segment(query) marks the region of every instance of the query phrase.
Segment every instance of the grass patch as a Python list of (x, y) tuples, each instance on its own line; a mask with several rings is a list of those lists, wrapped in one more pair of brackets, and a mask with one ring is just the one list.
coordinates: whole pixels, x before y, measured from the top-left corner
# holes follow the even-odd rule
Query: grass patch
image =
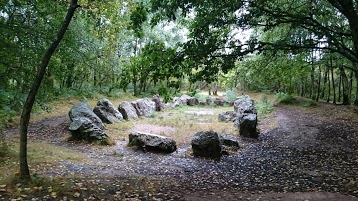
[(278, 92), (276, 95), (277, 98), (279, 103), (286, 104), (292, 104), (295, 100), (295, 99), (292, 95), (282, 92)]

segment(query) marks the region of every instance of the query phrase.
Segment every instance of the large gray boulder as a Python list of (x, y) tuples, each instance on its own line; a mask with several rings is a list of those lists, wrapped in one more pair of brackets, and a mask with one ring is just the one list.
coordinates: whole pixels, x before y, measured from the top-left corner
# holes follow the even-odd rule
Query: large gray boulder
[(119, 108), (118, 108), (124, 119), (129, 120), (134, 119), (138, 119), (138, 116), (136, 110), (132, 105), (131, 103), (127, 101), (124, 101), (119, 104)]
[(143, 98), (145, 99), (139, 99), (135, 101), (131, 102), (132, 106), (134, 107), (138, 116), (140, 116), (149, 117), (153, 115), (155, 111), (155, 103), (147, 98)]
[(155, 104), (155, 111), (162, 111), (164, 108), (164, 104), (162, 102), (162, 100), (161, 100), (159, 95), (157, 94), (153, 96), (152, 100)]
[(256, 127), (257, 125), (257, 114), (253, 113), (242, 113), (244, 114), (239, 114), (237, 118), (234, 123), (235, 126), (239, 128), (239, 132), (241, 136), (255, 138), (259, 137), (258, 136), (258, 132)]
[(234, 122), (236, 120), (237, 112), (231, 111), (228, 111), (221, 113), (218, 115), (218, 119), (219, 121), (228, 122)]
[(234, 101), (234, 111), (240, 113), (252, 113), (257, 114), (257, 111), (254, 105), (254, 102), (252, 98), (246, 95), (239, 97), (238, 99)]
[(93, 110), (94, 113), (105, 123), (114, 124), (112, 123), (118, 122), (123, 119), (123, 117), (122, 115), (108, 99), (101, 99), (97, 104)]
[(99, 117), (93, 112), (89, 105), (85, 102), (81, 102), (73, 106), (69, 112), (69, 116), (72, 122), (74, 119), (83, 118), (83, 117), (87, 118), (94, 124), (101, 129), (104, 129), (105, 127), (103, 123)]
[(97, 141), (101, 144), (112, 144), (113, 141), (105, 134), (104, 129), (104, 125), (101, 120), (91, 109), (87, 103), (82, 102), (73, 106), (69, 112), (69, 116), (72, 122), (69, 127), (69, 129), (72, 135), (73, 139), (78, 140), (85, 140), (90, 142)]
[(194, 156), (206, 157), (211, 158), (219, 158), (221, 155), (221, 145), (220, 141), (219, 136), (216, 132), (212, 131), (203, 131), (195, 134), (192, 138), (191, 143)]
[(135, 146), (146, 151), (150, 151), (159, 152), (169, 153), (174, 152), (177, 148), (176, 143), (173, 139), (166, 137), (154, 134), (139, 132), (136, 131), (129, 134), (129, 146)]

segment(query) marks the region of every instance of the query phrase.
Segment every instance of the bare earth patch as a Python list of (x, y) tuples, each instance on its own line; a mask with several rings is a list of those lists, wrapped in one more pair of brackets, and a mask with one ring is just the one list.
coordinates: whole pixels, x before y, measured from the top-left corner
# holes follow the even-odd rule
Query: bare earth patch
[(168, 126), (159, 126), (151, 124), (135, 124), (133, 128), (129, 129), (127, 132), (129, 133), (135, 131), (141, 132), (145, 132), (154, 134), (165, 135), (171, 135), (175, 133), (176, 131), (176, 129), (172, 127)]

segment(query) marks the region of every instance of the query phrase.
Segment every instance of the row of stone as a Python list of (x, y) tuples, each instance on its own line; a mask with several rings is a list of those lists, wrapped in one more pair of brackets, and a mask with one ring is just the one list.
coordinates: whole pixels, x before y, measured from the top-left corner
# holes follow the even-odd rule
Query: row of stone
[(105, 127), (103, 123), (107, 123), (111, 124), (126, 119), (124, 120), (136, 119), (141, 116), (148, 117), (152, 115), (156, 110), (160, 110), (162, 108), (160, 100), (159, 96), (155, 95), (153, 98), (154, 101), (147, 99), (149, 98), (140, 99), (130, 102), (126, 101), (120, 102), (118, 109), (107, 99), (101, 99), (96, 105), (93, 110), (90, 107), (87, 103), (83, 102), (77, 104), (72, 107), (69, 113), (69, 116), (72, 122), (69, 127), (73, 138), (77, 140), (85, 140), (90, 141), (98, 140), (102, 143), (107, 144), (109, 138), (104, 131)]
[(183, 96), (173, 98), (173, 102), (171, 106), (173, 108), (174, 108), (180, 105), (187, 105), (191, 106), (198, 105), (211, 105), (213, 104), (217, 106), (224, 106), (225, 103), (232, 105), (233, 103), (234, 102), (229, 102), (224, 99), (225, 98), (219, 97), (212, 99), (211, 97), (207, 97), (205, 100), (205, 102), (201, 101), (195, 97), (192, 97), (186, 94), (181, 95)]
[[(194, 156), (202, 157), (217, 158), (221, 157), (223, 154), (227, 155), (231, 150), (234, 151), (238, 150), (239, 144), (237, 140), (234, 136), (226, 134), (219, 134), (213, 131), (202, 131), (195, 134), (192, 138), (191, 143)], [(140, 132), (135, 132), (129, 133), (129, 146), (134, 146), (145, 151), (149, 151), (169, 153), (176, 151), (177, 147), (176, 143), (173, 139), (155, 134)]]
[(259, 133), (258, 134), (257, 127), (257, 111), (252, 98), (246, 95), (240, 97), (236, 100), (235, 100), (233, 104), (234, 108), (234, 111), (227, 111), (218, 115), (219, 122), (220, 121), (230, 122), (234, 122), (234, 126), (238, 128), (239, 128), (239, 132), (241, 136), (255, 138), (257, 138)]

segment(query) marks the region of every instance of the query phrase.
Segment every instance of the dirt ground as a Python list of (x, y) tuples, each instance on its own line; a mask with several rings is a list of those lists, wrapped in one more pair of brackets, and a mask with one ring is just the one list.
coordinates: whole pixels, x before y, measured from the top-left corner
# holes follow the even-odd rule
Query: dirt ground
[[(50, 189), (27, 192), (23, 188), (21, 193), (15, 191), (0, 191), (0, 200), (8, 200), (12, 198), (21, 200), (194, 200), (302, 200), (331, 201), (335, 200), (350, 201), (358, 201), (358, 152), (357, 115), (352, 108), (331, 105), (322, 103), (310, 110), (299, 107), (285, 106), (278, 106), (274, 115), (270, 118), (260, 122), (261, 133), (258, 140), (238, 138), (242, 148), (236, 153), (223, 157), (219, 160), (212, 160), (200, 158), (194, 158), (191, 154), (189, 143), (179, 146), (176, 152), (166, 155), (135, 150), (127, 147), (127, 140), (118, 139), (115, 146), (107, 147), (100, 147), (83, 143), (68, 142), (63, 139), (68, 133), (69, 119), (65, 116), (48, 119), (33, 123), (30, 127), (29, 137), (31, 141), (40, 141), (67, 148), (84, 154), (89, 158), (76, 162), (61, 159), (56, 165), (44, 164), (40, 167), (30, 167), (41, 177), (50, 177), (57, 181), (61, 181), (66, 188), (55, 194)], [(175, 129), (146, 124), (137, 124), (132, 129), (161, 132), (171, 134), (175, 133)], [(265, 127), (274, 117), (278, 122), (278, 127), (271, 129)], [(6, 131), (1, 135), (10, 137), (16, 133), (16, 129)]]

